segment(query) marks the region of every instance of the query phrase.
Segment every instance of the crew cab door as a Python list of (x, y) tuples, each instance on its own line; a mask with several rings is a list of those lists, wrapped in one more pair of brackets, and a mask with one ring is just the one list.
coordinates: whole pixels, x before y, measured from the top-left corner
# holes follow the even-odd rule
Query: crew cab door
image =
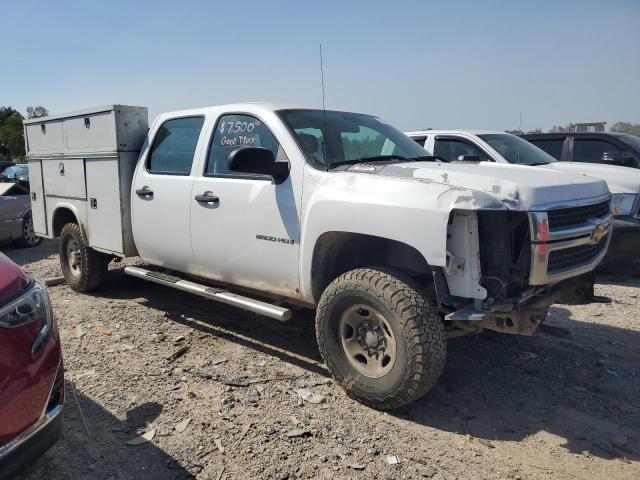
[(204, 120), (203, 115), (166, 119), (151, 135), (149, 146), (143, 153), (138, 163), (132, 187), (131, 201), (132, 226), (135, 243), (139, 254), (146, 262), (189, 273), (196, 273), (191, 247), (190, 211), (195, 165), (194, 159), (203, 147), (204, 140), (200, 139)]
[(291, 174), (283, 183), (276, 185), (268, 176), (233, 172), (229, 170), (227, 161), (230, 152), (242, 146), (262, 147), (271, 150), (279, 161), (288, 162), (288, 157), (276, 138), (261, 119), (247, 114), (227, 114), (220, 116), (212, 127), (209, 149), (195, 178), (191, 198), (191, 226), (193, 254), (201, 276), (226, 283), (247, 287), (285, 296), (296, 296), (298, 285), (298, 261), (300, 226), (294, 185)]

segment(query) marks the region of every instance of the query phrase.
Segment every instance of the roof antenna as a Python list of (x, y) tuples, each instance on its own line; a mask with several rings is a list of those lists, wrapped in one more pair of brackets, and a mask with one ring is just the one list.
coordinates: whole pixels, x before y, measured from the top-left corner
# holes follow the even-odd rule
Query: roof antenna
[(326, 138), (327, 133), (326, 116), (325, 93), (324, 77), (323, 60), (323, 56), (322, 43), (319, 47), (320, 63), (321, 76), (322, 94), (323, 120), (323, 129), (324, 129), (322, 142), (324, 157), (324, 159), (327, 165), (327, 172), (329, 167), (329, 163), (327, 159)]

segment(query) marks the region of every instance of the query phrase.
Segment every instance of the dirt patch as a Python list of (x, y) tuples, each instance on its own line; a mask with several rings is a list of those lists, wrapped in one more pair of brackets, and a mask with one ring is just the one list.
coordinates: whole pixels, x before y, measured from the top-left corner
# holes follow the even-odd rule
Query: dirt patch
[[(436, 388), (422, 400), (391, 415), (374, 411), (352, 401), (330, 380), (315, 343), (312, 312), (299, 311), (290, 322), (284, 324), (124, 276), (121, 263), (112, 267), (106, 287), (91, 295), (78, 295), (64, 285), (49, 288), (63, 341), (67, 381), (64, 439), (22, 475), (24, 479), (221, 478), (293, 479), (298, 478), (390, 479), (407, 478), (466, 479), (505, 478), (632, 479), (640, 476), (640, 268), (600, 276), (596, 293), (613, 298), (613, 304), (552, 308), (545, 328), (530, 339), (489, 333), (450, 341), (446, 371)], [(46, 241), (39, 248), (4, 252), (40, 278), (60, 275), (55, 243)], [(301, 400), (298, 390), (312, 391), (317, 404)], [(146, 433), (139, 446), (126, 443)]]

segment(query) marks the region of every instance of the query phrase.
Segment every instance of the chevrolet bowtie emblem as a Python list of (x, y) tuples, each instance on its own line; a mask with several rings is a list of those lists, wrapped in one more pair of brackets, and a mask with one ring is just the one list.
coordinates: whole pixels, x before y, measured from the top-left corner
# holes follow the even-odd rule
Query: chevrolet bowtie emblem
[(608, 234), (607, 224), (603, 223), (601, 223), (596, 225), (591, 235), (591, 239), (592, 243), (597, 243)]

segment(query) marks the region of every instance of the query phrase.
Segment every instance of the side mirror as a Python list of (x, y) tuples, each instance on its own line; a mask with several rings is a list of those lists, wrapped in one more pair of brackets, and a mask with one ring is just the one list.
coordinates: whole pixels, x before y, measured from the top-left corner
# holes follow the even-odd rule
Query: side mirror
[(228, 166), (230, 171), (242, 173), (271, 176), (275, 184), (283, 183), (289, 177), (289, 166), (288, 162), (277, 162), (273, 153), (268, 149), (261, 147), (239, 147), (230, 152), (228, 159)]
[(614, 165), (625, 166), (635, 166), (635, 162), (633, 157), (627, 152), (615, 151), (609, 152), (603, 152), (601, 160), (605, 163), (609, 163)]

